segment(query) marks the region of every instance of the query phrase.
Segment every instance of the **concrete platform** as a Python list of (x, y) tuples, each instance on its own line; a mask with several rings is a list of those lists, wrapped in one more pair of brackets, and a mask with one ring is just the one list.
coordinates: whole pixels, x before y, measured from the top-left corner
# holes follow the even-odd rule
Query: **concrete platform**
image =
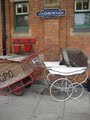
[(90, 118), (90, 93), (85, 90), (83, 95), (79, 98), (75, 100), (71, 99), (68, 100), (63, 102), (57, 102), (53, 100), (50, 96), (48, 90), (46, 95), (45, 93), (41, 95), (40, 92), (42, 92), (45, 87), (46, 86), (40, 85), (35, 84), (30, 87), (32, 88), (25, 89), (25, 94), (22, 96), (16, 96), (12, 94), (10, 94), (7, 96), (0, 96), (0, 120), (89, 120)]

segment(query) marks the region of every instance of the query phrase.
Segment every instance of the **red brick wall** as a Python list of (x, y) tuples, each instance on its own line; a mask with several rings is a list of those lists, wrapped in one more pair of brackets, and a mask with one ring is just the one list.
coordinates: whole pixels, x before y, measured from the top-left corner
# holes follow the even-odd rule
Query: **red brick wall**
[(11, 21), (10, 20), (12, 19), (9, 19), (13, 16), (10, 15), (10, 10), (11, 12), (10, 7), (10, 2), (7, 0), (5, 0), (5, 11), (6, 9), (5, 13), (6, 17), (5, 15), (6, 20), (5, 18), (6, 22), (6, 30), (7, 38), (6, 43), (7, 49), (7, 53), (10, 53), (11, 51)]
[(59, 30), (59, 19), (45, 19), (44, 22), (44, 45), (46, 46), (50, 46), (50, 50), (49, 48), (48, 52), (46, 52), (45, 56), (46, 54), (46, 60), (49, 60), (47, 59), (52, 60), (59, 60), (60, 58), (59, 53), (60, 55), (60, 45)]
[(38, 17), (36, 13), (40, 10), (44, 9), (43, 8), (43, 0), (40, 1), (36, 0), (32, 1), (34, 0), (29, 0), (30, 6), (30, 10), (29, 8), (30, 12), (29, 10), (30, 15), (29, 24), (30, 24), (31, 34), (32, 34), (31, 37), (36, 37), (37, 41), (36, 45), (36, 49), (41, 49), (43, 47), (44, 39), (44, 30), (43, 29), (44, 25), (43, 27), (44, 23), (43, 25), (44, 20), (43, 19)]

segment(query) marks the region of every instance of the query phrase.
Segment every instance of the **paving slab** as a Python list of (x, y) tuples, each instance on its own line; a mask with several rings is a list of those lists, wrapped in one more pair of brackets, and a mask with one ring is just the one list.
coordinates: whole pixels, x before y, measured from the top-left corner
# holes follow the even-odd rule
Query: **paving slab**
[(29, 92), (28, 94), (28, 91), (25, 95), (21, 96), (15, 96), (11, 94), (7, 96), (0, 96), (0, 109), (1, 107), (0, 112), (0, 120), (27, 120), (28, 117), (31, 116), (34, 110), (34, 108), (35, 110), (38, 103), (39, 103), (42, 96), (36, 93), (33, 93), (33, 94)]
[(62, 117), (64, 106), (64, 102), (60, 103), (62, 102), (57, 102), (52, 100), (50, 96), (46, 95), (44, 95), (41, 100), (36, 110), (35, 109), (35, 113), (33, 115), (32, 120), (55, 120), (59, 119), (57, 118), (62, 119)]
[(64, 114), (63, 120), (89, 120), (90, 119), (90, 115), (86, 113), (76, 113), (68, 112)]
[(85, 89), (84, 92), (82, 96), (80, 98), (76, 99), (71, 99), (66, 101), (65, 104), (65, 112), (79, 113), (88, 113), (89, 108), (90, 106), (89, 105), (90, 103), (87, 92)]

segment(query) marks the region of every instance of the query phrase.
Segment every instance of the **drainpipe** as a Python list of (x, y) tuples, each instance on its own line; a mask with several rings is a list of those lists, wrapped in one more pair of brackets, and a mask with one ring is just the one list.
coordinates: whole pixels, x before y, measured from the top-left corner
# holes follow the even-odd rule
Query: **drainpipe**
[(1, 10), (2, 18), (1, 16), (2, 20), (2, 45), (3, 51), (3, 55), (6, 55), (7, 54), (6, 49), (6, 38), (7, 38), (6, 34), (6, 30), (5, 17), (5, 0), (1, 0)]

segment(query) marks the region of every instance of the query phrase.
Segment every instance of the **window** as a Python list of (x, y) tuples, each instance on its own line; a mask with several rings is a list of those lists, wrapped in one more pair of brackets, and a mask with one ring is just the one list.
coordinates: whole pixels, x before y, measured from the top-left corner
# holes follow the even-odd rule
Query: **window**
[(21, 31), (25, 30), (28, 30), (28, 2), (19, 2), (15, 3), (15, 30), (23, 30)]
[(74, 20), (74, 25), (75, 31), (90, 31), (90, 0), (75, 0), (75, 7)]
[(59, 0), (44, 0), (44, 7), (48, 8), (51, 7), (59, 7)]
[(90, 5), (89, 0), (74, 0), (76, 1), (75, 4), (75, 11), (89, 11), (90, 9), (89, 3)]

